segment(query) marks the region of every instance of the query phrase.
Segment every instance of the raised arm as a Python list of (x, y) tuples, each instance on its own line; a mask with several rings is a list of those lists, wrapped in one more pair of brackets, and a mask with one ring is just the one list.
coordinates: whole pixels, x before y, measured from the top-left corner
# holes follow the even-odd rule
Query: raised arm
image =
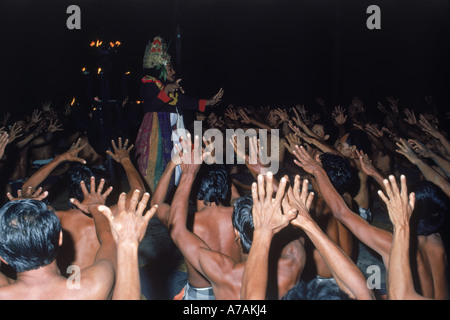
[(94, 295), (103, 296), (109, 296), (114, 282), (115, 273), (117, 268), (117, 263), (116, 244), (114, 240), (108, 220), (98, 208), (105, 203), (107, 196), (113, 191), (111, 186), (102, 194), (105, 182), (103, 178), (96, 189), (95, 177), (91, 177), (90, 186), (90, 191), (87, 190), (85, 183), (81, 181), (80, 185), (84, 198), (81, 203), (75, 199), (70, 199), (71, 202), (82, 211), (90, 213), (93, 217), (96, 233), (100, 246), (94, 259), (94, 263), (81, 271), (81, 276), (82, 282), (84, 281), (97, 284)]
[(188, 262), (209, 281), (214, 288), (217, 284), (217, 282), (222, 280), (223, 274), (217, 270), (224, 269), (231, 270), (235, 263), (231, 258), (215, 251), (211, 251), (207, 244), (200, 238), (187, 228), (188, 202), (192, 186), (202, 162), (206, 155), (202, 153), (199, 137), (195, 136), (194, 147), (192, 151), (190, 134), (187, 134), (187, 141), (182, 140), (183, 152), (183, 158), (181, 164), (182, 174), (171, 205), (168, 222), (168, 227), (170, 235), (172, 239)]
[(450, 141), (448, 141), (442, 132), (441, 132), (432, 125), (430, 123), (423, 115), (420, 115), (420, 117), (419, 122), (422, 127), (422, 130), (441, 142), (444, 148), (447, 153), (447, 155), (450, 155)]
[(367, 286), (365, 277), (359, 269), (345, 253), (342, 249), (337, 246), (320, 228), (312, 218), (309, 213), (309, 208), (313, 197), (312, 193), (308, 194), (307, 190), (308, 182), (304, 181), (300, 191), (300, 177), (296, 175), (293, 189), (291, 186), (288, 190), (289, 201), (293, 207), (298, 210), (298, 214), (296, 218), (291, 221), (292, 225), (303, 229), (314, 245), (332, 273), (334, 278), (341, 289), (352, 299), (365, 300), (374, 300), (374, 294)]
[(422, 143), (419, 140), (409, 139), (408, 142), (411, 146), (414, 151), (422, 157), (424, 158), (428, 158), (434, 161), (434, 162), (446, 175), (446, 176), (450, 178), (450, 161), (447, 160), (435, 153), (430, 150)]
[(111, 141), (113, 149), (113, 151), (109, 150), (105, 151), (118, 163), (121, 164), (125, 172), (130, 186), (130, 190), (127, 194), (127, 201), (129, 201), (133, 195), (134, 190), (139, 190), (141, 195), (145, 192), (145, 187), (143, 182), (139, 173), (133, 164), (130, 158), (130, 152), (134, 146), (132, 145), (128, 147), (129, 140), (127, 138), (122, 146), (122, 138), (118, 137), (118, 147), (113, 140)]
[(170, 205), (165, 202), (172, 175), (175, 170), (177, 164), (172, 160), (167, 164), (166, 168), (160, 178), (157, 185), (151, 198), (151, 205), (158, 205), (157, 217), (167, 228), (168, 222), (170, 210)]
[(84, 164), (87, 162), (83, 159), (78, 157), (78, 153), (86, 146), (81, 144), (81, 139), (78, 139), (78, 141), (72, 145), (70, 149), (64, 153), (55, 157), (52, 161), (45, 165), (41, 168), (35, 173), (23, 184), (22, 188), (22, 192), (24, 192), (30, 188), (34, 189), (44, 181), (56, 167), (62, 163), (67, 161), (72, 162), (78, 162)]
[(363, 151), (355, 150), (360, 162), (361, 168), (363, 172), (367, 175), (372, 177), (379, 185), (381, 187), (384, 189), (383, 178), (382, 176), (372, 163), (372, 160)]
[(387, 269), (388, 279), (388, 299), (393, 300), (409, 300), (426, 299), (415, 292), (413, 278), (410, 265), (410, 257), (409, 253), (410, 239), (410, 228), (409, 224), (411, 215), (415, 204), (415, 197), (414, 192), (407, 196), (406, 178), (402, 174), (401, 179), (401, 190), (399, 190), (394, 176), (389, 176), (389, 181), (386, 179), (384, 180), (386, 195), (381, 191), (378, 193), (387, 206), (390, 219), (393, 225), (393, 242), (390, 254), (389, 264)]
[(283, 214), (281, 210), (281, 203), (284, 198), (286, 183), (286, 178), (282, 178), (278, 189), (275, 198), (272, 198), (273, 190), (273, 176), (270, 171), (264, 180), (264, 175), (258, 175), (258, 183), (252, 183), (252, 195), (253, 203), (252, 212), (254, 227), (253, 239), (244, 271), (241, 290), (241, 299), (246, 300), (264, 300), (266, 296), (268, 277), (268, 271), (269, 253), (272, 239), (274, 235), (288, 225), (291, 220), (296, 217), (296, 209), (291, 209)]
[(387, 231), (372, 226), (364, 219), (350, 209), (345, 201), (336, 190), (329, 179), (326, 173), (319, 163), (319, 158), (313, 160), (304, 148), (296, 146), (295, 155), (298, 159), (293, 161), (307, 172), (314, 175), (325, 201), (332, 211), (333, 215), (342, 223), (362, 242), (380, 254), (386, 266), (387, 265), (392, 241), (392, 235)]
[(122, 192), (119, 197), (118, 204), (118, 212), (115, 216), (107, 206), (100, 206), (99, 209), (107, 218), (111, 227), (113, 237), (117, 246), (117, 271), (114, 292), (112, 298), (114, 300), (140, 300), (141, 295), (139, 269), (138, 262), (138, 247), (146, 232), (149, 221), (157, 209), (157, 205), (154, 206), (143, 215), (150, 196), (147, 192), (141, 198), (139, 190), (135, 190), (127, 207), (126, 202), (126, 194)]
[(450, 182), (444, 177), (427, 164), (420, 158), (416, 155), (407, 141), (403, 139), (400, 139), (400, 143), (397, 143), (397, 148), (398, 146), (397, 152), (405, 156), (412, 164), (416, 165), (423, 175), (425, 179), (432, 182), (438, 186), (443, 190), (446, 195), (450, 197)]

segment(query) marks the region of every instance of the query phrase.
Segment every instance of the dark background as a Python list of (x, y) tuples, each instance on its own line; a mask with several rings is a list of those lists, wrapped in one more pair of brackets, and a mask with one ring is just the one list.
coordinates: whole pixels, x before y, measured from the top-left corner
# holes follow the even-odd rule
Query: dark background
[[(389, 95), (399, 97), (401, 107), (424, 108), (424, 95), (432, 95), (440, 108), (447, 108), (450, 95), (450, 0), (415, 1), (397, 0), (306, 0), (298, 1), (276, 0), (191, 0), (131, 0), (127, 1), (99, 0), (70, 1), (3, 0), (0, 6), (1, 54), (1, 108), (20, 115), (40, 106), (42, 101), (52, 99), (54, 106), (69, 101), (74, 97), (83, 102), (85, 91), (81, 67), (97, 70), (96, 51), (88, 45), (96, 39), (123, 42), (115, 59), (111, 95), (118, 100), (122, 94), (121, 78), (126, 70), (131, 72), (128, 81), (130, 99), (139, 101), (138, 90), (143, 54), (148, 41), (159, 35), (172, 44), (169, 49), (187, 95), (200, 98), (209, 98), (222, 86), (225, 90), (225, 102), (241, 104), (288, 106), (300, 103), (311, 103), (316, 96), (322, 96), (331, 105), (348, 105), (353, 95), (361, 97), (368, 108), (374, 108), (376, 102)], [(366, 28), (367, 7), (374, 4), (381, 8), (381, 30), (370, 30)], [(67, 30), (67, 6), (75, 4), (81, 8), (81, 30)], [(177, 56), (176, 25), (181, 29), (181, 47)], [(97, 82), (94, 90), (100, 94)]]

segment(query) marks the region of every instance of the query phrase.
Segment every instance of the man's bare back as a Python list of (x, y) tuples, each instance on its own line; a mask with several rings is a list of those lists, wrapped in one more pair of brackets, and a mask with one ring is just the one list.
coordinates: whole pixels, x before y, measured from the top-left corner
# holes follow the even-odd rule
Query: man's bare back
[[(198, 211), (194, 214), (193, 221), (193, 232), (198, 236), (206, 243), (207, 243), (211, 250), (217, 251), (231, 257), (236, 261), (239, 261), (240, 257), (240, 249), (236, 241), (232, 223), (232, 219), (233, 207), (217, 206), (213, 204), (209, 206), (205, 206), (202, 201), (198, 201), (197, 204)], [(211, 287), (211, 285), (208, 280), (204, 277), (186, 261), (186, 265), (188, 269), (188, 280), (190, 285), (197, 288)]]
[(88, 266), (92, 265), (100, 245), (97, 238), (93, 219), (77, 209), (72, 209), (65, 211), (58, 211), (57, 214), (60, 219), (63, 232), (63, 238), (64, 240), (58, 258), (58, 264), (62, 273), (65, 274), (69, 265), (74, 265), (82, 269)]

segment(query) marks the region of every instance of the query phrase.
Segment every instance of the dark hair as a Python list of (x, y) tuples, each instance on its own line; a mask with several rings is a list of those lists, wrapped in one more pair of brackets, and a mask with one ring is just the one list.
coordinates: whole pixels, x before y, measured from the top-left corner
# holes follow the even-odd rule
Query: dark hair
[(0, 255), (6, 262), (10, 266), (18, 273), (36, 269), (49, 264), (55, 260), (58, 251), (61, 226), (59, 219), (54, 212), (50, 210), (45, 203), (35, 200), (27, 199), (8, 202), (0, 210)]
[(215, 203), (216, 205), (223, 204), (227, 198), (229, 187), (229, 181), (228, 174), (226, 170), (224, 165), (216, 164), (209, 165), (204, 165), (200, 171), (201, 180), (199, 186), (197, 198), (199, 200), (203, 200), (206, 205), (210, 203)]
[(299, 282), (286, 293), (286, 295), (282, 297), (282, 300), (350, 300), (350, 297), (343, 291), (339, 288), (337, 284), (333, 280), (333, 278), (327, 279), (316, 277), (307, 282), (302, 280)]
[(421, 181), (414, 187), (415, 197), (416, 199), (413, 213), (411, 219), (411, 224), (415, 226), (417, 231), (417, 235), (422, 235), (427, 236), (431, 234), (439, 232), (444, 223), (449, 210), (449, 198), (440, 188), (430, 181)]
[[(93, 175), (96, 181), (96, 185), (97, 187), (102, 177), (105, 181), (105, 186), (104, 191), (110, 182), (110, 178), (106, 171), (102, 169), (87, 166), (79, 164), (74, 164), (68, 171), (66, 174), (68, 181), (68, 195), (69, 199), (74, 198), (81, 202), (84, 198), (80, 185), (80, 181), (84, 181), (86, 186), (87, 190), (90, 191), (90, 180)], [(74, 206), (70, 203), (71, 207)]]
[(242, 247), (244, 254), (248, 254), (250, 250), (252, 244), (254, 227), (253, 221), (252, 212), (253, 201), (251, 196), (245, 196), (239, 198), (234, 204), (234, 208), (232, 216), (232, 220), (233, 226), (239, 233)]
[(329, 119), (319, 119), (313, 123), (313, 127), (315, 125), (322, 125), (325, 135), (329, 135), (329, 137), (327, 141), (327, 144), (332, 145), (334, 144), (338, 137), (338, 132), (337, 128), (333, 124), (331, 120)]
[(324, 153), (320, 155), (320, 159), (324, 170), (325, 170), (331, 182), (340, 195), (346, 192), (352, 181), (354, 176), (353, 175), (352, 167), (351, 167), (349, 159), (341, 156), (330, 153)]
[(347, 142), (349, 146), (356, 146), (357, 150), (361, 150), (366, 154), (369, 156), (372, 154), (372, 144), (366, 132), (363, 131), (358, 129), (350, 129), (348, 137), (346, 141)]

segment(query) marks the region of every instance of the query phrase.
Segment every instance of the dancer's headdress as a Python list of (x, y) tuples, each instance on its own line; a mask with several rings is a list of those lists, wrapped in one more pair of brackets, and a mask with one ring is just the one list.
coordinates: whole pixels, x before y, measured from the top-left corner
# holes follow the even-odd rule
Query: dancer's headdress
[(167, 51), (168, 48), (161, 37), (156, 36), (153, 41), (149, 42), (146, 48), (144, 55), (143, 64), (143, 68), (155, 68), (160, 71), (159, 79), (167, 80), (167, 71), (165, 67), (167, 64), (171, 62), (171, 58)]

